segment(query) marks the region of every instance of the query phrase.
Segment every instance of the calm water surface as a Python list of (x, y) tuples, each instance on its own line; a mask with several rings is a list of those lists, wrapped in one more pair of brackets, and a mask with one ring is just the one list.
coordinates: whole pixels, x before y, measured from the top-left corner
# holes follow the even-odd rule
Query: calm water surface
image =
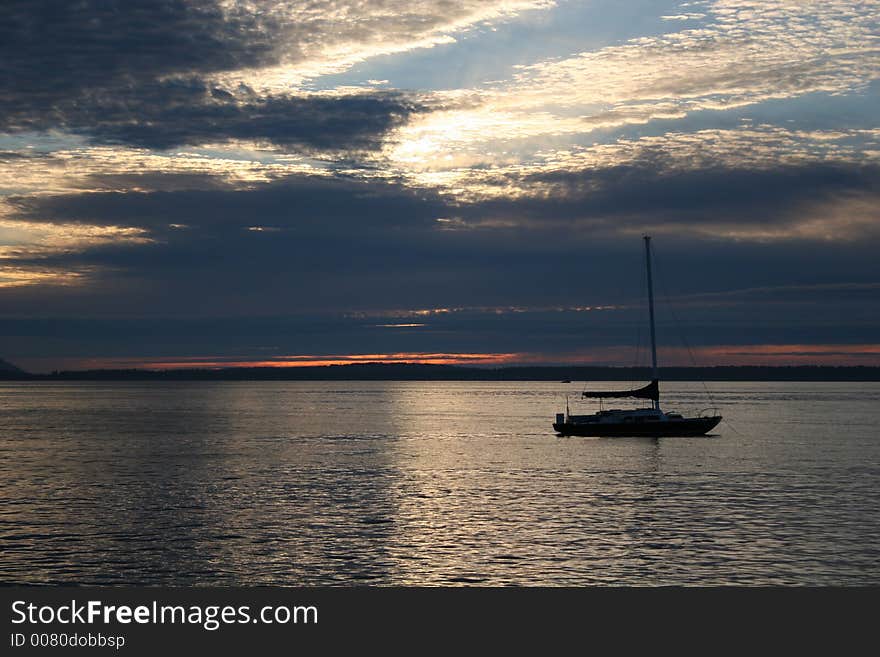
[[(567, 392), (579, 393), (578, 383), (367, 382), (151, 383), (3, 384), (0, 395), (0, 581), (38, 583), (221, 585), (420, 584), (542, 585), (815, 584), (880, 584), (880, 437), (877, 426), (880, 384), (818, 383), (737, 383), (709, 385), (726, 419), (711, 437), (647, 439), (559, 438), (549, 427)], [(667, 409), (692, 410), (707, 405), (701, 384), (671, 383), (666, 385)]]

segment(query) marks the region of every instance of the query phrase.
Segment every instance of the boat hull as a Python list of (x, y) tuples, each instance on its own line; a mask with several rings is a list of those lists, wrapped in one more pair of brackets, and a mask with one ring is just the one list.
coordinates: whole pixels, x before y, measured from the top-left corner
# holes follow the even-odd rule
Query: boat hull
[(704, 435), (717, 426), (721, 420), (721, 416), (674, 419), (653, 422), (623, 423), (600, 422), (582, 423), (574, 422), (554, 423), (553, 427), (556, 432), (565, 436), (606, 437), (680, 437)]

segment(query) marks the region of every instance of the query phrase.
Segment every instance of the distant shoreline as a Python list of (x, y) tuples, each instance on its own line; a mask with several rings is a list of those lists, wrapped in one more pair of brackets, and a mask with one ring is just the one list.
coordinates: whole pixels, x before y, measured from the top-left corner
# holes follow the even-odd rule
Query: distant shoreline
[[(0, 380), (11, 381), (328, 381), (365, 381), (369, 380), (406, 381), (631, 381), (650, 379), (650, 370), (646, 368), (583, 366), (511, 366), (492, 369), (449, 365), (359, 363), (355, 364), (326, 366), (151, 370), (143, 369), (59, 371), (46, 374), (32, 374), (20, 371), (0, 371)], [(662, 380), (670, 381), (880, 381), (880, 367), (866, 366), (717, 366), (713, 367), (666, 367), (661, 370)]]

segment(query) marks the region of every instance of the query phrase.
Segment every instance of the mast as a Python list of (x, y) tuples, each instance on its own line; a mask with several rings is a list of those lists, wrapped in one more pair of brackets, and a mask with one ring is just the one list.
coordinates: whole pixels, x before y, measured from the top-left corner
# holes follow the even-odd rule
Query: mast
[[(648, 234), (644, 236), (645, 244), (648, 296), (649, 304), (650, 331), (651, 343), (652, 369), (652, 381), (659, 381), (656, 348), (655, 321), (653, 291), (650, 242), (651, 238)], [(653, 404), (654, 408), (659, 408), (659, 394), (657, 399)]]
[(659, 374), (657, 362), (654, 306), (650, 242), (650, 236), (645, 235), (647, 280), (649, 300), (652, 370), (652, 380), (649, 384), (637, 389), (621, 391), (595, 390), (583, 390), (582, 398), (602, 399), (615, 398), (625, 398), (652, 399), (652, 409), (660, 410), (659, 391)]

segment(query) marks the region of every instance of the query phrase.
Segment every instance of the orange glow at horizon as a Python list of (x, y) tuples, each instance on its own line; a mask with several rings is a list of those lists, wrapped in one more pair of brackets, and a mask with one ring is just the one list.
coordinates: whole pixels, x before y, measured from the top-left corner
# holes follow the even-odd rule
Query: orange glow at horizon
[[(747, 366), (796, 366), (800, 365), (831, 366), (880, 366), (880, 344), (759, 344), (755, 345), (715, 345), (694, 347), (689, 350), (683, 347), (658, 347), (658, 359), (660, 366), (678, 367)], [(633, 348), (621, 346), (610, 346), (557, 356), (554, 361), (573, 365), (624, 366), (648, 366), (647, 351), (643, 352), (641, 362), (633, 363)], [(551, 361), (545, 355), (544, 362)]]
[(880, 366), (880, 344), (866, 344), (844, 345), (837, 344), (815, 345), (793, 344), (795, 345), (723, 345), (699, 348), (698, 352), (702, 361), (717, 365), (811, 365), (844, 366), (860, 365), (867, 366)]
[[(68, 366), (85, 369), (151, 369), (155, 370), (271, 367), (275, 368), (324, 366), (374, 363), (500, 366), (529, 365), (574, 366), (633, 366), (632, 349), (628, 347), (610, 346), (568, 353), (512, 352), (490, 353), (405, 352), (378, 354), (287, 355), (263, 359), (255, 359), (215, 356), (183, 357), (163, 359), (137, 358), (116, 359), (98, 358), (68, 361)], [(693, 348), (690, 353), (685, 348), (660, 348), (659, 353), (661, 367), (714, 366), (786, 366), (809, 365), (842, 366), (880, 366), (880, 344), (765, 345), (717, 345)]]
[(412, 364), (491, 365), (514, 364), (529, 355), (519, 353), (394, 353), (390, 354), (306, 355), (282, 356), (264, 360), (226, 360), (216, 357), (195, 357), (156, 361), (135, 359), (113, 360), (90, 360), (91, 365), (107, 368), (182, 369), (205, 368), (205, 369), (266, 367), (285, 368), (376, 363), (391, 364)]

